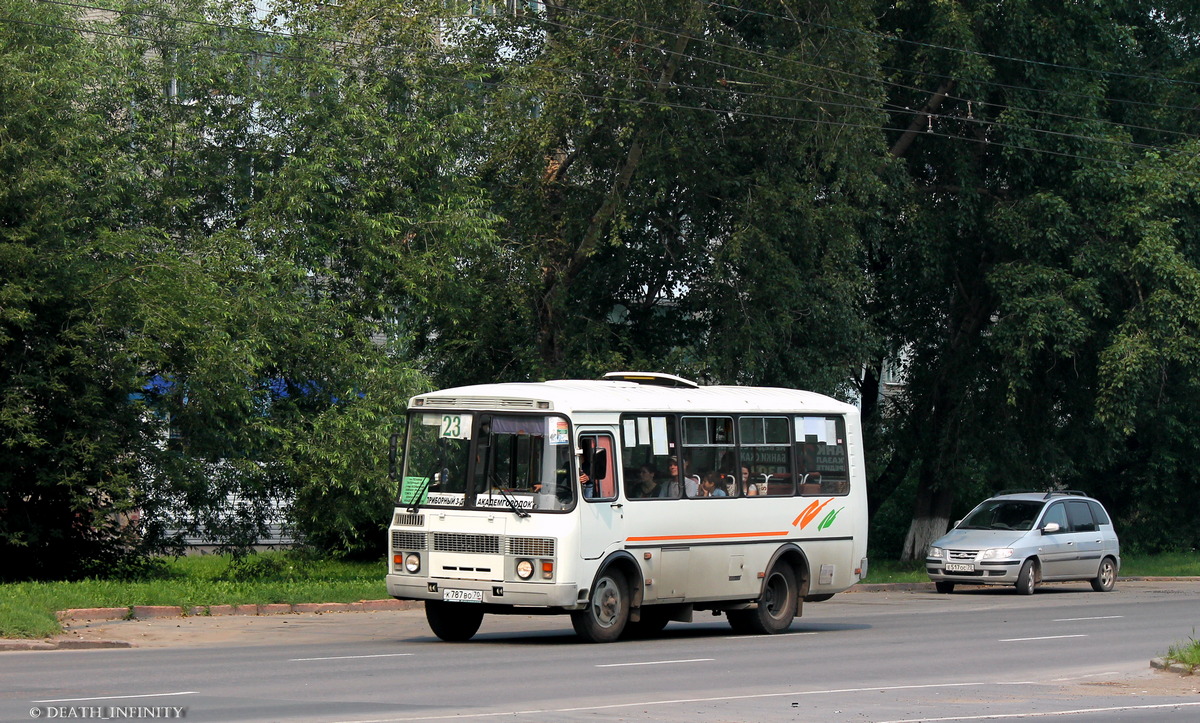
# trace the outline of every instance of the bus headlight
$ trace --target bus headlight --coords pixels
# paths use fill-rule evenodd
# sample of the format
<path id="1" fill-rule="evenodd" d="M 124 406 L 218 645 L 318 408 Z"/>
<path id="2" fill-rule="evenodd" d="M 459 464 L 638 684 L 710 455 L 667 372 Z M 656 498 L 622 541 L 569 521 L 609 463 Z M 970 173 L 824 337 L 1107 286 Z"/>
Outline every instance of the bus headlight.
<path id="1" fill-rule="evenodd" d="M 409 553 L 405 558 L 404 565 L 407 572 L 414 574 L 420 571 L 421 565 L 420 555 L 417 553 Z"/>
<path id="2" fill-rule="evenodd" d="M 518 577 L 523 580 L 527 580 L 530 579 L 534 571 L 534 566 L 531 560 L 525 559 L 517 561 L 516 568 L 516 572 Z"/>

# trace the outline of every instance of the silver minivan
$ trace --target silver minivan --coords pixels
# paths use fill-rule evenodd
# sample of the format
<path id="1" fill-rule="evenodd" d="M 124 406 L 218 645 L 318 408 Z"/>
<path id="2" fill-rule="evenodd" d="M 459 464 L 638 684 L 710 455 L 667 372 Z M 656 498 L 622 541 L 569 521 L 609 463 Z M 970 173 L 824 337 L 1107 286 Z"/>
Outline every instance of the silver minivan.
<path id="1" fill-rule="evenodd" d="M 949 532 L 931 545 L 926 555 L 926 570 L 939 593 L 951 593 L 956 584 L 989 585 L 1014 584 L 1020 594 L 1033 594 L 1038 583 L 1055 581 L 1087 580 L 1098 593 L 1112 590 L 1120 567 L 1119 543 L 1111 519 L 1099 502 L 1078 491 L 1065 490 L 1043 493 L 1002 493 L 979 504 Z"/>

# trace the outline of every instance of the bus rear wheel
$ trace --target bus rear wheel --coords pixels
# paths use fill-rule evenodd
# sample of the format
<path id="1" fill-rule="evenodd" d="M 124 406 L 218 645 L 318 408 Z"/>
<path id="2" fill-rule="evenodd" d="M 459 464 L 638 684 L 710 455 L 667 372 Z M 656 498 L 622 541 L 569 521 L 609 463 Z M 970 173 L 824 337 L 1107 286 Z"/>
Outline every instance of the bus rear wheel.
<path id="1" fill-rule="evenodd" d="M 431 629 L 438 638 L 450 642 L 461 642 L 471 639 L 481 626 L 484 613 L 479 605 L 456 603 L 448 603 L 443 601 L 427 600 L 425 604 L 426 619 Z"/>
<path id="2" fill-rule="evenodd" d="M 595 581 L 586 609 L 572 612 L 571 617 L 573 627 L 576 633 L 587 642 L 596 643 L 614 642 L 620 637 L 629 620 L 630 598 L 628 585 L 625 576 L 619 570 L 610 568 L 602 573 Z"/>
<path id="3" fill-rule="evenodd" d="M 727 611 L 727 617 L 733 630 L 740 633 L 765 634 L 776 634 L 787 630 L 794 620 L 798 594 L 795 577 L 790 567 L 783 565 L 778 565 L 767 575 L 762 594 L 755 609 Z"/>

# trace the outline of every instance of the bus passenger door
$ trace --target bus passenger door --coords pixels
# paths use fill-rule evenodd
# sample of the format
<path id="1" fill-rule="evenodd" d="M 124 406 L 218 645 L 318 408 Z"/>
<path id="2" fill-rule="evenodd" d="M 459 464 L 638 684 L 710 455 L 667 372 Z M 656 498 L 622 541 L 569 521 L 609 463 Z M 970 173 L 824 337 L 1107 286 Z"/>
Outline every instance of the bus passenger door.
<path id="1" fill-rule="evenodd" d="M 624 537 L 624 511 L 619 496 L 618 484 L 620 459 L 616 453 L 615 438 L 612 429 L 597 429 L 583 428 L 580 433 L 580 471 L 590 477 L 590 483 L 582 486 L 582 497 L 580 501 L 580 552 L 583 559 L 596 559 L 619 547 Z M 579 582 L 590 585 L 589 580 Z"/>

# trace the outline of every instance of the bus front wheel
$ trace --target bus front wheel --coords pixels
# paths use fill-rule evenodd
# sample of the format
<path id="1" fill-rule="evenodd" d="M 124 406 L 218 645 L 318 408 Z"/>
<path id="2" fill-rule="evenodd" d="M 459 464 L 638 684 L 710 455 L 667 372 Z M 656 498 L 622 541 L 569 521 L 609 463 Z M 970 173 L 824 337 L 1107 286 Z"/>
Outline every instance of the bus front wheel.
<path id="1" fill-rule="evenodd" d="M 629 620 L 630 600 L 629 588 L 625 577 L 618 569 L 610 568 L 602 573 L 595 582 L 586 609 L 572 612 L 571 617 L 573 627 L 577 634 L 587 642 L 596 643 L 614 642 L 620 637 Z"/>
<path id="2" fill-rule="evenodd" d="M 450 603 L 442 601 L 426 600 L 425 605 L 426 618 L 431 629 L 438 638 L 450 642 L 460 642 L 468 640 L 473 637 L 480 627 L 484 615 L 481 606 L 461 603 Z"/>
<path id="3" fill-rule="evenodd" d="M 787 630 L 794 620 L 798 594 L 795 577 L 790 567 L 778 564 L 768 575 L 765 581 L 762 595 L 755 609 L 727 611 L 727 617 L 732 628 L 737 632 L 759 634 L 776 634 Z"/>

